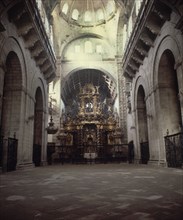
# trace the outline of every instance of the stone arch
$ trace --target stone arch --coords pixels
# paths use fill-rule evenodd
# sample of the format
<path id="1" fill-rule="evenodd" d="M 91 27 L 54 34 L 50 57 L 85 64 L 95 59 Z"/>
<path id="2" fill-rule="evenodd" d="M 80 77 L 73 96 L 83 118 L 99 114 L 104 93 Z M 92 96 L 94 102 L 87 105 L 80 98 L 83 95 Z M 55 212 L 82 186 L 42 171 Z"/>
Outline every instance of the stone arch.
<path id="1" fill-rule="evenodd" d="M 42 78 L 36 76 L 38 75 L 35 73 L 31 83 L 31 90 L 35 92 L 33 92 L 34 96 L 34 102 L 35 100 L 36 92 L 39 87 L 40 89 L 42 94 L 43 100 L 42 98 L 43 102 L 43 110 L 46 114 L 47 104 L 47 88 L 45 87 L 45 83 L 44 83 Z"/>
<path id="2" fill-rule="evenodd" d="M 111 73 L 105 69 L 103 68 L 92 65 L 92 67 L 85 66 L 81 66 L 72 70 L 73 71 L 68 71 L 70 72 L 66 73 L 65 79 L 64 77 L 64 81 L 68 79 L 72 74 L 80 70 L 88 69 L 92 69 L 101 71 L 101 72 L 105 73 L 105 75 L 112 79 L 115 83 L 116 81 L 116 80 L 112 74 L 113 73 Z"/>
<path id="3" fill-rule="evenodd" d="M 6 63 L 8 55 L 12 52 L 13 52 L 16 54 L 18 62 L 20 63 L 21 67 L 21 81 L 19 84 L 20 89 L 25 93 L 26 92 L 27 84 L 26 66 L 24 57 L 23 53 L 19 44 L 13 37 L 10 37 L 6 39 L 5 38 L 3 39 L 0 45 L 0 125 L 1 123 L 2 113 L 2 109 L 3 93 L 5 76 L 7 72 L 7 67 Z M 27 106 L 24 106 L 24 109 L 21 111 L 25 112 L 25 107 Z"/>
<path id="4" fill-rule="evenodd" d="M 61 49 L 61 58 L 62 60 L 64 53 L 65 55 L 65 52 L 70 44 L 74 41 L 79 40 L 77 39 L 90 38 L 104 39 L 105 40 L 103 36 L 93 33 L 84 33 L 78 32 L 76 33 L 75 33 L 67 38 L 63 43 Z"/>
<path id="5" fill-rule="evenodd" d="M 11 37 L 8 38 L 3 40 L 0 45 L 0 65 L 4 72 L 6 72 L 6 61 L 7 57 L 10 52 L 15 52 L 21 64 L 22 76 L 22 87 L 25 88 L 27 87 L 27 76 L 26 71 L 27 73 L 25 58 L 23 52 L 19 43 L 15 38 Z"/>
<path id="6" fill-rule="evenodd" d="M 137 106 L 137 96 L 136 96 L 138 89 L 140 85 L 142 86 L 145 92 L 145 100 L 147 97 L 147 95 L 149 91 L 149 86 L 147 78 L 143 77 L 147 75 L 146 74 L 144 70 L 142 68 L 140 71 L 141 75 L 139 75 L 136 79 L 136 80 L 133 91 L 133 102 L 134 104 L 133 109 L 136 110 Z"/>
<path id="7" fill-rule="evenodd" d="M 22 86 L 22 72 L 20 60 L 15 52 L 11 51 L 7 56 L 5 66 L 6 71 L 4 75 L 4 81 L 2 86 L 3 88 L 2 94 L 1 109 L 0 133 L 5 139 L 16 138 L 18 142 L 15 146 L 15 140 L 12 140 L 12 146 L 7 146 L 4 144 L 2 151 L 2 158 L 1 158 L 3 165 L 3 169 L 10 171 L 16 169 L 16 163 L 17 159 L 21 161 L 22 149 L 22 141 L 23 137 L 22 132 L 23 127 L 22 118 L 24 118 L 23 109 L 23 104 L 24 96 Z M 18 153 L 18 158 L 16 157 Z"/>
<path id="8" fill-rule="evenodd" d="M 12 37 L 8 37 L 3 39 L 0 44 L 0 97 L 1 95 L 0 102 L 0 123 L 1 129 L 0 133 L 6 138 L 11 137 L 16 137 L 18 141 L 17 160 L 18 164 L 22 163 L 24 155 L 24 151 L 25 125 L 26 110 L 27 80 L 27 72 L 25 59 L 24 54 L 21 47 L 19 43 L 16 39 Z"/>
<path id="9" fill-rule="evenodd" d="M 6 68 L 7 70 L 5 74 L 3 88 L 4 86 L 3 92 L 2 113 L 2 135 L 8 137 L 16 135 L 14 134 L 19 130 L 20 122 L 21 108 L 21 104 L 22 76 L 21 65 L 16 53 L 12 52 L 10 52 L 7 57 L 6 64 Z"/>
<path id="10" fill-rule="evenodd" d="M 158 139 L 160 160 L 162 163 L 166 163 L 165 145 L 164 138 L 167 134 L 174 134 L 180 132 L 183 122 L 183 95 L 181 95 L 181 91 L 183 91 L 183 77 L 182 58 L 183 54 L 181 54 L 181 48 L 178 44 L 175 39 L 169 36 L 165 36 L 160 43 L 155 57 L 154 66 L 153 85 L 155 93 L 155 110 L 157 113 L 156 118 L 157 128 L 157 135 Z"/>
<path id="11" fill-rule="evenodd" d="M 66 86 L 69 79 L 70 79 L 72 75 L 79 71 L 85 70 L 89 70 L 89 69 L 100 72 L 103 77 L 107 79 L 103 79 L 104 84 L 107 86 L 110 93 L 111 97 L 113 100 L 114 102 L 117 96 L 117 80 L 113 77 L 111 73 L 110 73 L 106 70 L 102 68 L 98 68 L 94 66 L 90 67 L 84 66 L 77 68 L 76 68 L 71 71 L 67 73 L 66 74 L 62 81 L 62 87 L 61 85 L 62 89 L 61 94 L 65 94 L 64 93 L 65 84 Z M 109 82 L 107 81 L 110 81 L 110 87 L 108 84 Z"/>
<path id="12" fill-rule="evenodd" d="M 160 121 L 162 129 L 164 134 L 168 131 L 169 134 L 174 134 L 180 132 L 181 126 L 182 128 L 181 116 L 180 103 L 178 99 L 179 88 L 178 87 L 178 83 L 176 71 L 174 68 L 175 64 L 175 60 L 173 55 L 171 51 L 169 50 L 165 50 L 162 55 L 159 62 L 158 77 L 158 86 L 159 94 L 160 108 L 160 112 L 162 120 Z"/>
<path id="13" fill-rule="evenodd" d="M 42 165 L 42 161 L 46 161 L 46 153 L 47 135 L 46 131 L 47 121 L 47 100 L 46 89 L 42 79 L 41 78 L 37 78 L 35 73 L 35 76 L 32 81 L 32 85 L 31 86 L 33 91 L 34 97 L 33 102 L 34 100 L 32 107 L 30 108 L 33 116 L 34 116 L 33 135 L 33 163 L 37 166 L 38 166 Z"/>
<path id="14" fill-rule="evenodd" d="M 172 37 L 168 35 L 161 40 L 157 48 L 156 52 L 154 56 L 155 57 L 154 61 L 153 70 L 154 74 L 153 75 L 153 86 L 155 90 L 158 84 L 158 79 L 159 73 L 158 75 L 159 63 L 160 59 L 165 50 L 170 50 L 174 58 L 175 62 L 174 68 L 176 69 L 178 81 L 178 85 L 180 89 L 183 89 L 183 61 L 182 63 L 183 57 L 182 46 L 178 44 L 178 42 Z"/>
<path id="15" fill-rule="evenodd" d="M 135 134 L 136 139 L 134 139 L 135 147 L 135 159 L 140 162 L 146 164 L 148 164 L 147 163 L 149 159 L 149 139 L 148 128 L 147 113 L 149 110 L 146 102 L 147 96 L 148 91 L 147 90 L 148 86 L 147 85 L 148 82 L 141 76 L 139 76 L 136 80 L 136 81 L 133 92 L 133 101 L 132 112 L 134 112 Z M 145 74 L 146 73 L 142 74 L 145 75 Z"/>
<path id="16" fill-rule="evenodd" d="M 69 61 L 76 60 L 81 59 L 84 61 L 87 61 L 88 59 L 93 60 L 101 59 L 101 57 L 105 57 L 106 58 L 112 56 L 112 57 L 115 56 L 114 48 L 112 46 L 108 39 L 99 36 L 95 34 L 83 34 L 78 37 L 75 38 L 68 42 L 60 53 L 61 55 L 61 60 L 71 60 Z M 99 43 L 102 47 L 103 48 L 102 53 L 98 54 L 98 56 L 96 56 L 96 45 L 98 45 Z M 76 51 L 76 46 L 80 46 L 79 55 Z M 88 55 L 88 51 L 86 51 L 86 48 L 92 48 L 93 49 L 89 49 L 89 57 L 85 56 Z M 87 47 L 86 46 L 87 43 Z M 92 47 L 91 45 L 92 43 Z"/>

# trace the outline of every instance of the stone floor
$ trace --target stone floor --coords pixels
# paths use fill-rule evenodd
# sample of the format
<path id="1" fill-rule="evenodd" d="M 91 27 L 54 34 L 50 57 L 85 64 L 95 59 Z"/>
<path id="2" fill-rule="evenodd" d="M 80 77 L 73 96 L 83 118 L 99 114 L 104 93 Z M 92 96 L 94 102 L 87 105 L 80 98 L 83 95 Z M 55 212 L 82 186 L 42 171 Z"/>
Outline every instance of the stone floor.
<path id="1" fill-rule="evenodd" d="M 15 171 L 4 174 L 0 174 L 0 219 L 5 220 L 96 220 L 178 220 L 183 219 L 183 170 L 180 169 L 153 167 L 142 165 L 114 164 L 93 164 L 91 165 L 56 165 Z"/>

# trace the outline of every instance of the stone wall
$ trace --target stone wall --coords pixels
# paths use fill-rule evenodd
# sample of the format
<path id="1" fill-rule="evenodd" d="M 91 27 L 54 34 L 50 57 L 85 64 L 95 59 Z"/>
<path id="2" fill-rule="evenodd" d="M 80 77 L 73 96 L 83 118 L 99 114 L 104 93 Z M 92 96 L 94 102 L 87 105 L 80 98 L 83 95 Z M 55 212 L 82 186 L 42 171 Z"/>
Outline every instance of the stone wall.
<path id="1" fill-rule="evenodd" d="M 42 97 L 42 111 L 43 115 L 42 122 L 42 136 L 41 145 L 42 149 L 41 160 L 42 162 L 46 161 L 46 155 L 47 135 L 45 129 L 47 125 L 47 83 L 39 69 L 36 65 L 35 60 L 31 56 L 30 51 L 26 47 L 23 39 L 18 34 L 15 25 L 8 20 L 8 16 L 5 12 L 1 14 L 1 21 L 5 29 L 4 31 L 0 32 L 0 106 L 0 117 L 1 133 L 4 137 L 4 139 L 16 137 L 18 140 L 17 165 L 20 166 L 27 164 L 32 164 L 32 160 L 34 136 L 34 119 L 36 98 L 35 97 L 37 89 L 40 89 Z"/>
<path id="2" fill-rule="evenodd" d="M 183 87 L 183 36 L 180 30 L 176 29 L 174 26 L 176 19 L 176 14 L 172 13 L 170 21 L 165 22 L 158 37 L 156 39 L 147 56 L 132 81 L 132 89 L 131 96 L 132 112 L 128 114 L 128 139 L 134 141 L 135 145 L 135 151 L 136 159 L 140 160 L 141 156 L 140 149 L 139 125 L 138 116 L 138 105 L 137 107 L 138 91 L 139 87 L 142 86 L 145 93 L 146 115 L 143 116 L 147 118 L 147 127 L 150 156 L 150 162 L 158 164 L 166 164 L 166 157 L 164 137 L 168 134 L 174 134 L 181 131 L 181 126 L 183 123 L 183 94 L 182 96 Z M 177 80 L 177 84 L 172 82 Z M 171 59 L 167 57 L 172 57 Z M 172 79 L 168 78 L 172 77 Z"/>

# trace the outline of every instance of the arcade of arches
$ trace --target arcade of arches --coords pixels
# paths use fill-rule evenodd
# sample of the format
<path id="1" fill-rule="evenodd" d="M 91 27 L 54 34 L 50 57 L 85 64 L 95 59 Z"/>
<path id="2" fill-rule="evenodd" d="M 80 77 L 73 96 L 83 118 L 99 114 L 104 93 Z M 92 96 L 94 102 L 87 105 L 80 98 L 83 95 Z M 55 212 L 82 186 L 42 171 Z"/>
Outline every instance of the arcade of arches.
<path id="1" fill-rule="evenodd" d="M 143 0 L 84 0 L 32 0 L 28 1 L 20 0 L 2 0 L 0 4 L 0 135 L 0 166 L 3 171 L 10 171 L 19 168 L 33 165 L 37 166 L 59 162 L 65 163 L 124 162 L 161 165 L 171 167 L 181 167 L 183 163 L 183 1 Z"/>

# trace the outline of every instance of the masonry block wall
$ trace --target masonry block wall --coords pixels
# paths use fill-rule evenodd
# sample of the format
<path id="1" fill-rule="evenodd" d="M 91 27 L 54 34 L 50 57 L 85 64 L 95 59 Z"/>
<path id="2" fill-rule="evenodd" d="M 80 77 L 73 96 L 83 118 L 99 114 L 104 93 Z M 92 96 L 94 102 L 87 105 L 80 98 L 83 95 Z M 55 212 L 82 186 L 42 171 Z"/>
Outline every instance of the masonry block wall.
<path id="1" fill-rule="evenodd" d="M 166 164 L 166 157 L 164 137 L 168 134 L 175 134 L 181 131 L 181 128 L 183 124 L 183 97 L 182 93 L 183 89 L 183 35 L 181 30 L 175 28 L 174 24 L 177 18 L 175 13 L 172 13 L 170 21 L 166 21 L 162 28 L 160 33 L 156 39 L 153 46 L 149 51 L 138 71 L 132 81 L 132 90 L 131 94 L 132 112 L 128 114 L 128 136 L 129 140 L 133 140 L 135 144 L 135 151 L 136 159 L 140 160 L 141 156 L 140 147 L 141 139 L 140 141 L 138 101 L 138 93 L 139 87 L 143 88 L 145 93 L 144 100 L 147 112 L 143 116 L 147 121 L 147 129 L 149 145 L 150 157 L 149 163 L 162 164 Z"/>
<path id="2" fill-rule="evenodd" d="M 27 164 L 32 164 L 34 137 L 35 134 L 34 129 L 35 112 L 36 92 L 39 87 L 42 97 L 42 124 L 40 125 L 42 129 L 42 138 L 41 142 L 42 152 L 41 159 L 42 161 L 46 160 L 46 151 L 47 137 L 46 128 L 47 124 L 43 120 L 47 120 L 47 82 L 32 56 L 30 52 L 27 48 L 23 39 L 18 33 L 15 25 L 9 20 L 6 12 L 1 13 L 1 22 L 4 28 L 0 33 L 0 108 L 0 119 L 1 135 L 6 139 L 10 137 L 18 139 L 17 165 L 19 166 Z M 7 149 L 3 149 L 5 154 Z"/>

